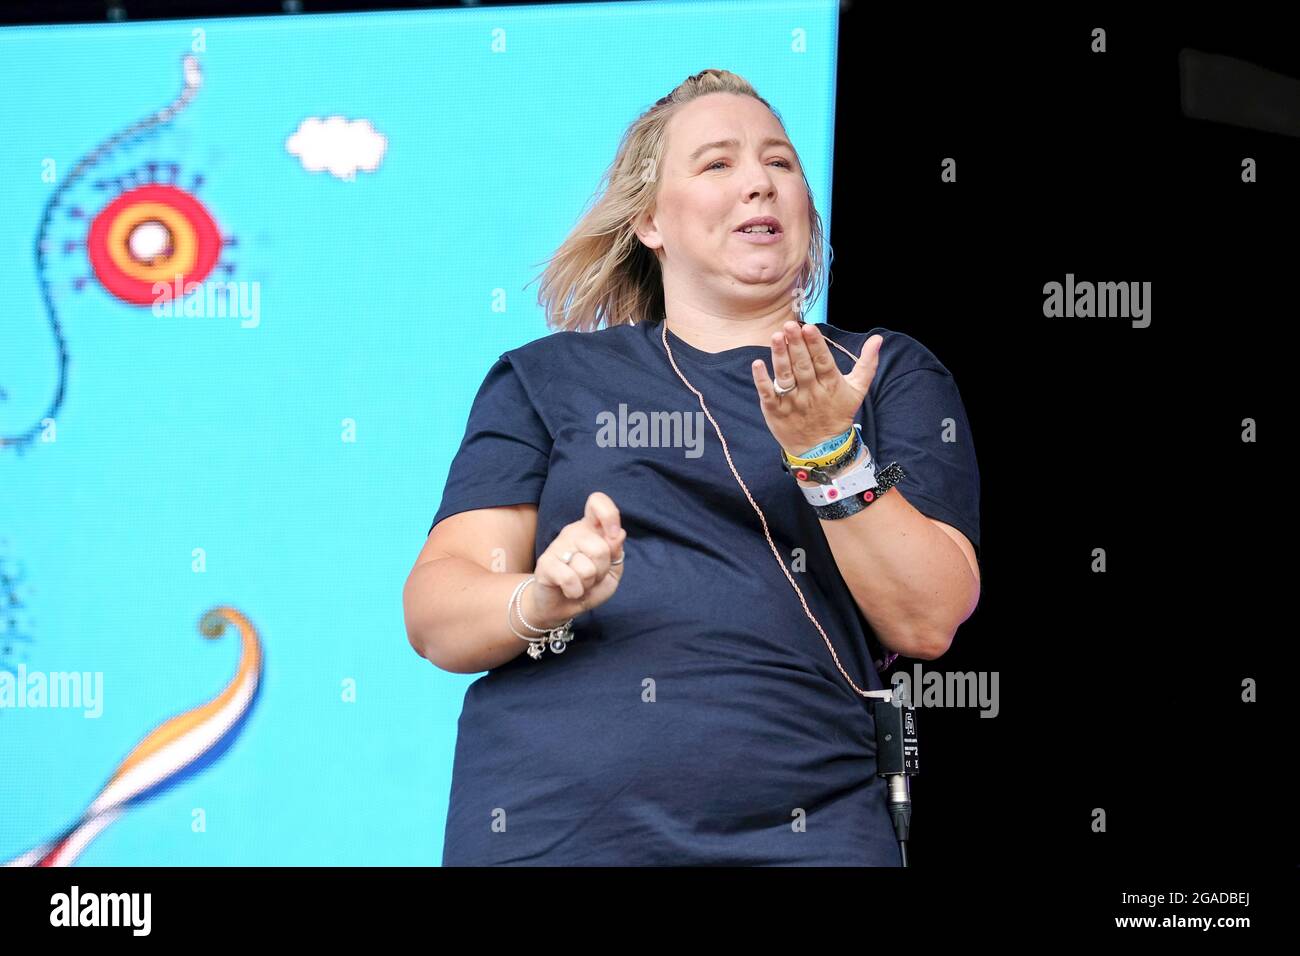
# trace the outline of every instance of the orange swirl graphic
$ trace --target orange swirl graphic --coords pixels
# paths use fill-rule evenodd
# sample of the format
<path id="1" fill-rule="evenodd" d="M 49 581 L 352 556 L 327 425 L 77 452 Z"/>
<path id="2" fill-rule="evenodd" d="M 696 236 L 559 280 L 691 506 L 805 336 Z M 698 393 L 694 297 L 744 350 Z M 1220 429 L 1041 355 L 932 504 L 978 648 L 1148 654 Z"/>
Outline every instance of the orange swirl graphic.
<path id="1" fill-rule="evenodd" d="M 69 866 L 91 840 L 121 814 L 133 799 L 166 783 L 173 781 L 220 743 L 225 742 L 252 705 L 260 680 L 263 661 L 262 644 L 255 628 L 243 613 L 230 606 L 218 606 L 205 613 L 199 621 L 199 632 L 211 640 L 221 636 L 229 623 L 237 627 L 240 636 L 241 654 L 235 675 L 220 693 L 205 704 L 166 720 L 141 740 L 121 762 L 90 806 L 78 821 L 56 838 L 9 861 L 6 866 Z"/>

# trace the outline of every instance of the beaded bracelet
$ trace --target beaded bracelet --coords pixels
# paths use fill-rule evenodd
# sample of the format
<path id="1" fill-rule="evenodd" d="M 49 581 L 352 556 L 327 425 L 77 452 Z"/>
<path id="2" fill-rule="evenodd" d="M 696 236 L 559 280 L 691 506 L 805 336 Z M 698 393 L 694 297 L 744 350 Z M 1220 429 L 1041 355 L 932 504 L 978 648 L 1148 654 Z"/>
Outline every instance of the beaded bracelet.
<path id="1" fill-rule="evenodd" d="M 565 650 L 568 642 L 572 640 L 574 635 L 571 626 L 575 618 L 571 618 L 559 626 L 552 628 L 540 628 L 530 624 L 523 615 L 521 596 L 524 588 L 535 581 L 535 576 L 530 576 L 516 586 L 507 607 L 507 623 L 513 633 L 521 639 L 529 642 L 528 654 L 535 660 L 540 659 L 544 651 L 544 645 L 548 645 L 552 653 L 559 654 Z M 511 617 L 512 608 L 517 614 L 520 620 L 529 629 L 539 632 L 537 636 L 522 635 L 515 627 Z M 548 633 L 546 639 L 540 636 Z"/>

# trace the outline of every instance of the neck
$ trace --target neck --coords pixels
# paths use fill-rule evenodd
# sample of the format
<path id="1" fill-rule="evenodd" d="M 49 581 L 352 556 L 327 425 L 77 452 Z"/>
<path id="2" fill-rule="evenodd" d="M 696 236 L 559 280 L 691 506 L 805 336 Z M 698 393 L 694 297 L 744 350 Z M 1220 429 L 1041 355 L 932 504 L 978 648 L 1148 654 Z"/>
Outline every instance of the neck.
<path id="1" fill-rule="evenodd" d="M 664 322 L 668 330 L 687 344 L 702 351 L 713 353 L 746 346 L 770 346 L 773 334 L 783 329 L 785 322 L 793 320 L 802 324 L 803 319 L 787 308 L 783 308 L 769 315 L 755 318 L 739 319 L 708 315 L 680 317 L 665 317 Z"/>

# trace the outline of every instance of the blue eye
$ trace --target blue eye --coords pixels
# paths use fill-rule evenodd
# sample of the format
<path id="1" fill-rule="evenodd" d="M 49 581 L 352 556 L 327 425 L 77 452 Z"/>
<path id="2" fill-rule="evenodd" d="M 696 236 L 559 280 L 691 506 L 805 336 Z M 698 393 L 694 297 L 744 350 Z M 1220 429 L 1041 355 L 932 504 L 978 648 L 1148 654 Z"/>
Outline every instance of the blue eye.
<path id="1" fill-rule="evenodd" d="M 793 168 L 791 163 L 783 159 L 779 159 L 772 162 L 778 162 L 782 164 L 784 168 L 789 169 Z M 711 169 L 720 163 L 724 163 L 724 160 L 717 160 L 706 166 L 706 171 Z"/>

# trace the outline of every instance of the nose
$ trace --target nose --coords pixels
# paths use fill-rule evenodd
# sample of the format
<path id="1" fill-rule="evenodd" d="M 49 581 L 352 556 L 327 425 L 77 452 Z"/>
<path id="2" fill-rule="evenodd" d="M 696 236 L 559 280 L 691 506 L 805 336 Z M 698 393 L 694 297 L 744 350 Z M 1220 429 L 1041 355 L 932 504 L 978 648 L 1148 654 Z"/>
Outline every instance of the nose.
<path id="1" fill-rule="evenodd" d="M 760 162 L 756 166 L 756 172 L 747 189 L 747 199 L 752 200 L 762 195 L 772 196 L 775 192 L 775 180 L 769 169 Z"/>

